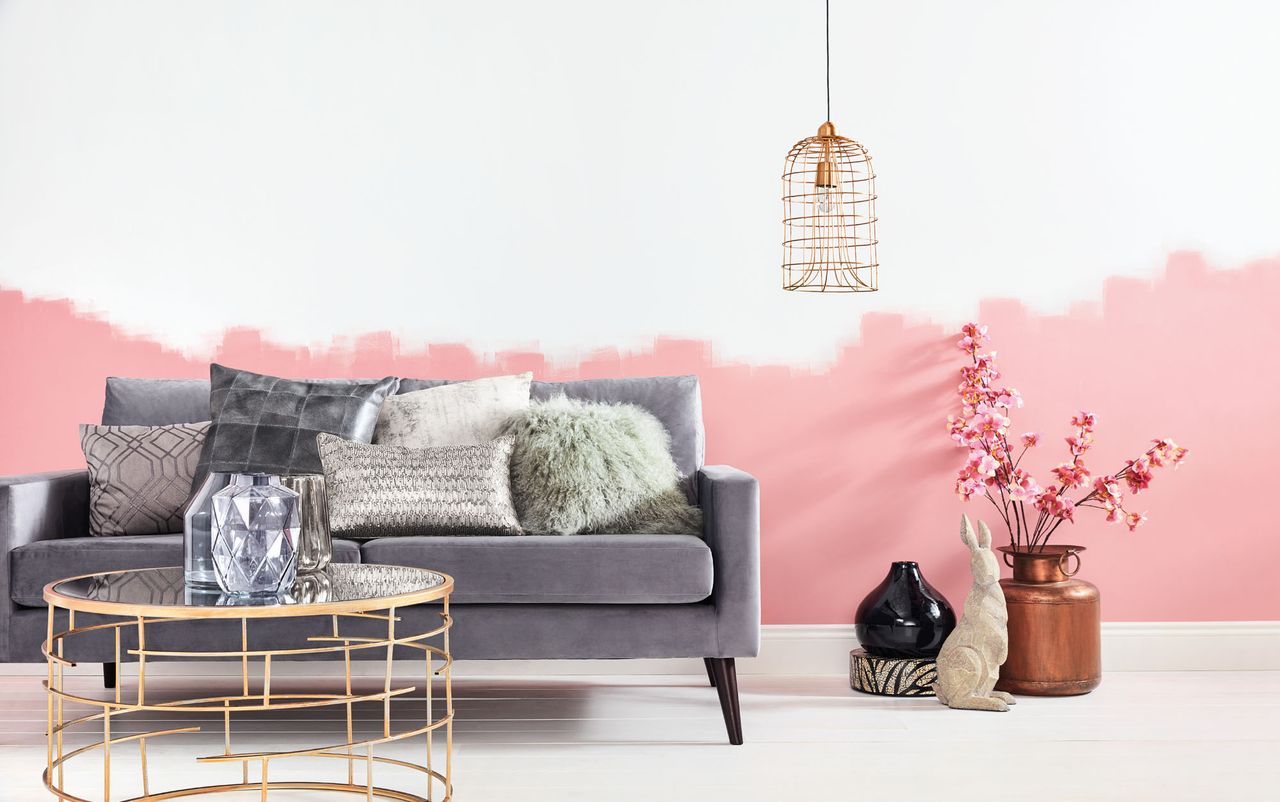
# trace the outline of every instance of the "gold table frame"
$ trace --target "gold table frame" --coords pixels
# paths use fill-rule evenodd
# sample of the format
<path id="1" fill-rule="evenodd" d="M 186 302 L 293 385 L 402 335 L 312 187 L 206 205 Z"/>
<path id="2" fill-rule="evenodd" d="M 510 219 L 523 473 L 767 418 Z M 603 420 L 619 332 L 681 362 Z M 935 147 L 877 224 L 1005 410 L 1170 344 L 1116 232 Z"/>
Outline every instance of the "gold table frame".
<path id="1" fill-rule="evenodd" d="M 80 598 L 60 592 L 58 586 L 74 581 L 169 569 L 138 569 L 72 577 L 47 584 L 42 592 L 48 605 L 47 639 L 41 646 L 47 661 L 47 762 L 43 777 L 46 789 L 65 802 L 92 802 L 65 790 L 64 767 L 73 758 L 96 749 L 102 749 L 102 802 L 111 802 L 111 750 L 121 743 L 136 742 L 139 750 L 143 793 L 122 802 L 153 802 L 202 795 L 260 790 L 264 802 L 272 789 L 329 791 L 401 802 L 449 802 L 452 798 L 453 704 L 451 674 L 449 595 L 453 587 L 453 578 L 439 572 L 395 566 L 396 570 L 428 572 L 444 580 L 426 589 L 378 598 L 276 605 L 211 607 L 170 604 L 136 604 Z M 170 728 L 112 737 L 112 721 L 131 712 L 176 710 L 223 714 L 224 752 L 195 758 L 202 763 L 241 763 L 241 781 L 151 792 L 148 775 L 147 739 L 202 730 L 199 726 Z M 282 751 L 232 752 L 231 721 L 235 713 L 285 710 L 345 705 L 346 741 L 328 746 Z M 113 699 L 96 699 L 66 692 L 63 670 L 76 664 L 64 657 L 64 643 L 73 636 L 104 630 L 113 632 L 117 666 L 122 658 L 121 633 L 124 628 L 136 629 L 137 648 L 123 651 L 138 658 L 137 698 L 127 701 L 117 680 Z M 146 668 L 148 657 L 200 659 L 239 657 L 241 666 L 241 694 L 147 703 Z M 203 619 L 240 620 L 241 648 L 235 651 L 190 651 L 154 650 L 146 648 L 146 626 Z M 343 656 L 345 693 L 273 693 L 271 689 L 272 658 L 340 652 Z M 306 638 L 310 646 L 282 649 L 248 649 L 248 619 L 330 616 L 331 635 Z M 269 762 L 289 757 L 319 757 L 347 760 L 347 782 L 269 780 Z M 351 653 L 369 649 L 386 649 L 382 691 L 355 695 L 352 690 Z M 396 647 L 421 651 L 426 664 L 423 696 L 411 697 L 415 686 L 393 687 L 392 663 Z M 374 765 L 382 762 L 425 774 L 426 796 L 374 785 Z M 406 635 L 396 631 L 398 608 L 440 600 L 440 625 L 425 632 Z M 356 741 L 353 737 L 353 704 L 382 701 L 383 736 Z M 375 755 L 377 745 L 425 735 L 424 764 Z M 392 732 L 391 701 L 425 701 L 425 724 L 405 731 Z M 64 733 L 72 727 L 101 721 L 101 740 L 72 750 L 64 750 Z M 341 634 L 342 619 L 386 622 L 385 638 Z M 444 771 L 433 766 L 433 743 L 436 730 L 445 729 Z M 263 668 L 261 693 L 250 693 L 249 664 L 261 657 Z M 76 627 L 76 612 L 119 617 L 119 621 Z M 437 718 L 433 706 L 433 676 L 443 678 L 444 713 Z M 99 710 L 68 718 L 65 707 L 74 703 Z M 67 629 L 55 629 L 56 610 L 67 610 Z M 250 782 L 249 763 L 260 763 L 260 780 Z M 364 784 L 356 783 L 355 763 L 364 762 Z M 442 639 L 440 647 L 424 642 L 434 636 Z"/>

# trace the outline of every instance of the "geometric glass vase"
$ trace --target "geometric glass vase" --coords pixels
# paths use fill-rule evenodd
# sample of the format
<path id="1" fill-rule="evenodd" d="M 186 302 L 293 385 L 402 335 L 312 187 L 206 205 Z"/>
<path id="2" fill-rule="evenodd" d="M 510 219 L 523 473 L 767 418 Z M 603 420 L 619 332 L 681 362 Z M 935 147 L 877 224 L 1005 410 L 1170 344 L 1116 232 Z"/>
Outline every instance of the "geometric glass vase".
<path id="1" fill-rule="evenodd" d="M 292 586 L 297 574 L 297 541 L 299 529 L 298 493 L 280 485 L 279 477 L 265 474 L 242 474 L 236 476 L 231 485 L 213 495 L 213 531 L 212 554 L 217 582 L 225 593 L 241 595 L 273 595 Z"/>

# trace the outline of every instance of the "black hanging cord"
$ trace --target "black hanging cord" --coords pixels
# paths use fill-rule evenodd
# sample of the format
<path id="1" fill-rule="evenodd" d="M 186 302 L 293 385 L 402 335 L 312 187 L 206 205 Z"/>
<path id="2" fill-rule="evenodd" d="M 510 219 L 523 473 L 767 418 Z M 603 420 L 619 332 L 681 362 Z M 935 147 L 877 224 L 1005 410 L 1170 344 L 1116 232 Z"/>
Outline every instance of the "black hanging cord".
<path id="1" fill-rule="evenodd" d="M 826 81 L 827 121 L 830 121 L 831 117 L 830 86 L 830 0 L 826 0 L 825 8 L 826 10 Z"/>

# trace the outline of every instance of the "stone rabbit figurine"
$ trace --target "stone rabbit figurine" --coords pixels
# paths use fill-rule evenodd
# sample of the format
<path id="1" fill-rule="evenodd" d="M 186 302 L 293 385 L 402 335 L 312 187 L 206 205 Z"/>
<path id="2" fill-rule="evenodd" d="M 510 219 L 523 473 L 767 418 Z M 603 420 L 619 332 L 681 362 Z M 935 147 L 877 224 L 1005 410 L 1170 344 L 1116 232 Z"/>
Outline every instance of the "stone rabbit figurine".
<path id="1" fill-rule="evenodd" d="M 993 689 L 998 677 L 998 668 L 1007 659 L 1008 643 L 1006 602 L 999 581 L 999 564 L 990 548 L 991 534 L 986 524 L 979 520 L 976 534 L 967 516 L 962 516 L 961 539 L 970 550 L 973 584 L 965 602 L 963 614 L 955 629 L 944 643 L 937 659 L 937 681 L 932 685 L 939 701 L 953 708 L 1004 712 L 1016 701 L 1011 695 Z"/>

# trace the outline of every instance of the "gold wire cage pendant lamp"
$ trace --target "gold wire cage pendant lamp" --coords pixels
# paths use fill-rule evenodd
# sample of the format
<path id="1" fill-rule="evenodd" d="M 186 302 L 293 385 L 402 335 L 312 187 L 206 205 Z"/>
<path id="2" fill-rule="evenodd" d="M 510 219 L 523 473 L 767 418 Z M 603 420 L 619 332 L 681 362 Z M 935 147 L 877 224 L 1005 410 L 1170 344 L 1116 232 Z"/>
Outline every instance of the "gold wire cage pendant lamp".
<path id="1" fill-rule="evenodd" d="M 827 5 L 827 121 L 820 126 L 816 135 L 799 141 L 788 153 L 782 178 L 784 215 L 783 289 L 791 291 L 844 293 L 877 291 L 878 273 L 874 172 L 868 151 L 858 142 L 838 135 L 830 117 L 830 33 L 828 0 Z"/>

